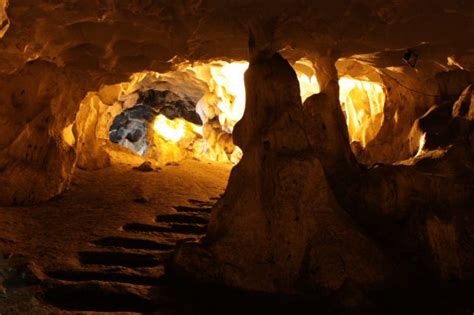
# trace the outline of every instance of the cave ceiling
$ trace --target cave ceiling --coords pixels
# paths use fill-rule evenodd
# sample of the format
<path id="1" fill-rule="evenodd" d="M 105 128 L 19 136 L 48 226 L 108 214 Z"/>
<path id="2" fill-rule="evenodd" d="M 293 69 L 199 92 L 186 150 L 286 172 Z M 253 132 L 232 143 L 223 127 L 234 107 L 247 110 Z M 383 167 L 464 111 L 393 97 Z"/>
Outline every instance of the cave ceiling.
<path id="1" fill-rule="evenodd" d="M 401 56 L 406 49 L 413 48 L 419 51 L 421 59 L 446 65 L 447 57 L 452 56 L 461 67 L 471 70 L 474 63 L 474 49 L 472 41 L 474 37 L 474 2 L 463 0 L 333 0 L 329 1 L 289 0 L 266 1 L 258 0 L 189 0 L 171 1 L 67 0 L 1 0 L 0 5 L 0 42 L 2 53 L 0 57 L 0 72 L 11 73 L 29 61 L 39 59 L 53 63 L 59 66 L 110 74 L 126 74 L 143 70 L 163 71 L 169 68 L 174 57 L 190 60 L 207 60 L 215 58 L 248 59 L 247 42 L 250 28 L 265 38 L 266 42 L 289 59 L 307 56 L 331 55 L 337 58 L 353 57 L 360 62 L 378 67 L 399 66 L 403 64 Z"/>

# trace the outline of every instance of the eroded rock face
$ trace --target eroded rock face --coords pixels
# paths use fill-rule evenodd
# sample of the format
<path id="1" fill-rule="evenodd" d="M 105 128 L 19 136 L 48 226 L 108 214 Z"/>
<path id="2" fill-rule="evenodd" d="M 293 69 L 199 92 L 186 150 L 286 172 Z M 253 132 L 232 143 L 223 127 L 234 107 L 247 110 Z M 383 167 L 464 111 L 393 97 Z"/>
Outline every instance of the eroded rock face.
<path id="1" fill-rule="evenodd" d="M 78 74 L 73 72 L 66 72 L 47 62 L 36 61 L 27 64 L 24 68 L 11 75 L 1 75 L 1 104 L 2 138 L 0 146 L 0 182 L 2 188 L 0 194 L 0 204 L 19 204 L 32 203 L 48 199 L 61 192 L 67 187 L 75 160 L 75 151 L 62 139 L 62 130 L 73 121 L 76 106 L 84 95 L 84 91 L 78 88 L 77 84 L 80 80 Z"/>
<path id="2" fill-rule="evenodd" d="M 148 130 L 153 128 L 152 123 L 157 115 L 162 115 L 171 120 L 178 118 L 182 118 L 196 125 L 203 125 L 202 121 L 196 110 L 196 104 L 190 100 L 181 98 L 176 94 L 167 90 L 162 91 L 150 89 L 143 92 L 138 92 L 139 96 L 135 105 L 125 110 L 114 118 L 112 125 L 110 127 L 109 135 L 110 141 L 121 145 L 132 150 L 142 156 L 146 154 L 149 146 L 153 140 L 153 132 Z"/>
<path id="3" fill-rule="evenodd" d="M 144 105 L 138 105 L 124 111 L 113 119 L 114 120 L 110 128 L 109 135 L 110 140 L 114 143 L 118 143 L 132 150 L 142 156 L 144 155 L 148 147 L 147 139 L 148 129 L 155 116 L 155 114 L 150 106 Z"/>
<path id="4" fill-rule="evenodd" d="M 420 54 L 428 58 L 417 64 L 415 68 L 403 64 L 401 56 L 402 50 L 388 51 L 366 55 L 357 55 L 350 58 L 338 59 L 337 64 L 339 76 L 344 75 L 365 80 L 376 82 L 383 85 L 385 94 L 385 103 L 383 108 L 382 117 L 374 116 L 373 124 L 366 124 L 368 128 L 380 127 L 376 132 L 376 136 L 367 142 L 365 147 L 354 143 L 353 144 L 359 162 L 368 165 L 379 163 L 390 164 L 413 157 L 413 146 L 411 132 L 413 124 L 434 105 L 441 106 L 452 106 L 466 87 L 473 84 L 474 77 L 472 72 L 461 69 L 457 66 L 450 65 L 449 57 L 447 67 L 442 66 L 442 62 L 433 61 L 442 57 L 433 51 L 435 56 L 431 55 L 425 43 L 418 48 Z M 444 56 L 449 55 L 450 47 L 444 47 Z M 382 119 L 381 126 L 378 119 Z"/>
<path id="5" fill-rule="evenodd" d="M 430 149 L 422 156 L 401 165 L 389 165 L 366 168 L 357 163 L 351 150 L 347 130 L 338 100 L 337 77 L 333 60 L 326 58 L 319 63 L 327 75 L 321 78 L 322 92 L 307 99 L 303 107 L 299 100 L 294 75 L 283 57 L 267 52 L 255 56 L 246 74 L 247 105 L 244 117 L 235 127 L 234 140 L 245 151 L 242 161 L 233 169 L 225 195 L 213 209 L 208 235 L 201 243 L 184 243 L 177 249 L 173 264 L 178 272 L 198 279 L 256 291 L 305 294 L 315 292 L 326 294 L 345 304 L 346 298 L 390 283 L 399 288 L 430 281 L 469 281 L 472 277 L 473 249 L 472 219 L 473 181 L 472 164 L 474 160 L 470 144 L 473 128 L 463 127 L 464 137 L 449 140 L 442 155 Z M 448 110 L 449 120 L 439 125 L 449 129 L 451 114 Z M 470 98 L 463 95 L 458 105 Z"/>
<path id="6" fill-rule="evenodd" d="M 69 72 L 80 73 L 69 87 L 83 97 L 87 91 L 97 91 L 101 84 L 123 82 L 134 72 L 152 70 L 163 72 L 172 68 L 175 55 L 192 61 L 219 58 L 230 58 L 244 60 L 248 58 L 246 46 L 248 25 L 270 20 L 266 27 L 273 30 L 272 51 L 284 50 L 284 55 L 292 61 L 304 56 L 314 60 L 329 53 L 334 58 L 350 57 L 379 69 L 404 65 L 402 58 L 405 49 L 414 47 L 419 55 L 419 65 L 440 71 L 439 65 L 446 63 L 447 53 L 451 59 L 451 68 L 462 68 L 468 73 L 474 62 L 470 42 L 465 40 L 472 37 L 473 6 L 471 2 L 428 1 L 412 0 L 401 3 L 394 1 L 321 1 L 311 2 L 279 1 L 269 7 L 266 1 L 243 3 L 239 1 L 187 1 L 163 3 L 148 1 L 33 1 L 0 1 L 0 36 L 1 40 L 0 71 L 6 81 L 11 81 L 27 67 L 32 71 L 44 71 L 38 67 L 30 67 L 32 61 L 45 62 L 70 76 Z M 404 97 L 406 91 L 402 89 L 395 96 L 391 96 L 380 135 L 367 151 L 372 152 L 361 159 L 368 164 L 375 162 L 391 162 L 410 157 L 406 138 L 413 122 L 433 104 L 414 97 Z M 55 141 L 48 142 L 50 138 L 59 138 L 64 127 L 68 126 L 79 107 L 79 102 L 74 98 L 75 104 L 54 113 L 55 127 L 49 129 L 50 137 L 28 136 L 28 143 L 33 147 L 40 147 L 52 152 L 61 151 Z M 59 192 L 65 187 L 63 178 L 70 175 L 42 178 L 53 191 L 40 193 L 33 198 L 15 198 L 11 195 L 16 188 L 5 188 L 3 201 L 8 204 L 16 200 L 40 201 Z M 97 161 L 80 163 L 93 167 L 102 167 L 108 163 L 97 145 L 85 150 L 98 155 Z M 17 163 L 15 154 L 6 151 L 1 153 L 4 165 Z M 73 163 L 66 159 L 54 168 L 70 174 Z M 8 144 L 13 129 L 6 127 L 1 131 L 8 135 L 1 140 Z M 48 173 L 43 162 L 35 161 L 41 168 L 35 175 Z M 405 112 L 398 111 L 399 104 L 406 102 L 417 106 L 407 106 Z M 400 74 L 405 83 L 414 72 Z M 9 184 L 11 174 L 2 173 L 4 182 Z M 27 150 L 16 148 L 17 155 L 27 155 Z M 408 122 L 402 124 L 394 123 L 395 117 Z M 30 73 L 33 77 L 41 79 L 43 73 Z M 10 120 L 10 115 L 2 113 L 2 120 Z M 442 86 L 451 92 L 451 83 Z M 433 25 L 440 25 L 438 30 L 433 32 Z M 65 97 L 64 104 L 74 99 Z M 58 82 L 61 91 L 65 83 Z M 49 90 L 61 94 L 51 86 Z M 402 136 L 393 138 L 393 132 Z M 417 12 L 425 12 L 421 18 Z M 197 120 L 197 115 L 189 118 Z M 8 105 L 2 106 L 7 111 Z M 49 107 L 43 104 L 42 109 Z"/>
<path id="7" fill-rule="evenodd" d="M 470 47 L 465 38 L 472 38 L 471 24 L 474 10 L 470 1 L 419 0 L 395 1 L 316 1 L 309 3 L 305 1 L 280 0 L 271 6 L 265 1 L 229 1 L 225 3 L 216 0 L 206 1 L 189 0 L 177 2 L 129 1 L 93 1 L 71 0 L 60 2 L 23 0 L 10 2 L 7 12 L 12 24 L 3 37 L 9 54 L 16 54 L 15 58 L 0 60 L 7 66 L 15 68 L 25 60 L 39 56 L 63 64 L 91 69 L 103 69 L 128 72 L 146 69 L 160 71 L 169 66 L 166 62 L 176 55 L 194 60 L 203 60 L 222 56 L 239 59 L 246 59 L 247 25 L 252 20 L 272 18 L 275 32 L 275 50 L 292 46 L 300 53 L 330 49 L 341 52 L 341 56 L 412 47 L 424 42 L 448 45 L 459 60 L 474 61 L 466 53 Z M 422 49 L 419 59 L 423 60 L 425 55 Z M 428 51 L 433 54 L 433 49 L 429 46 Z"/>
<path id="8" fill-rule="evenodd" d="M 3 0 L 1 1 L 0 2 L 0 39 L 4 36 L 8 29 L 10 24 L 6 11 L 6 9 L 8 5 L 8 1 L 7 0 Z"/>
<path id="9" fill-rule="evenodd" d="M 288 293 L 319 291 L 334 294 L 344 291 L 349 282 L 358 288 L 375 286 L 384 280 L 390 269 L 390 265 L 376 245 L 361 232 L 339 205 L 327 180 L 320 156 L 334 157 L 341 153 L 339 143 L 318 144 L 320 148 L 330 148 L 324 152 L 311 148 L 319 139 L 310 140 L 299 95 L 298 85 L 295 74 L 287 62 L 278 53 L 267 57 L 259 57 L 251 64 L 246 74 L 247 108 L 243 118 L 235 127 L 234 140 L 245 152 L 242 161 L 233 169 L 226 193 L 213 211 L 208 234 L 203 244 L 184 244 L 177 252 L 175 262 L 179 269 L 203 280 L 220 282 L 241 288 L 258 291 Z M 334 102 L 324 105 L 337 105 L 337 93 L 328 89 L 328 94 L 336 97 Z M 331 116 L 332 108 L 318 108 L 323 112 Z"/>
<path id="10" fill-rule="evenodd" d="M 154 109 L 155 115 L 161 114 L 171 120 L 181 117 L 188 121 L 197 125 L 202 125 L 203 123 L 200 117 L 196 111 L 196 104 L 192 100 L 181 97 L 171 91 L 165 90 L 163 91 L 150 89 L 141 93 L 139 98 L 136 104 L 143 104 Z"/>

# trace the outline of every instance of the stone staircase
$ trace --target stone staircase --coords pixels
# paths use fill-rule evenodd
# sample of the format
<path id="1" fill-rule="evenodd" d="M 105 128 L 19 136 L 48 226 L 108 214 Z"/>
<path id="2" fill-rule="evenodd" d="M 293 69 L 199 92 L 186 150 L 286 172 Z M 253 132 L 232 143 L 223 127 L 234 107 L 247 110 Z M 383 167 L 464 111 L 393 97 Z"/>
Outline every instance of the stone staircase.
<path id="1" fill-rule="evenodd" d="M 80 262 L 78 269 L 68 269 L 46 270 L 45 274 L 49 278 L 44 281 L 45 291 L 42 298 L 46 303 L 65 311 L 92 312 L 161 312 L 165 310 L 175 310 L 180 298 L 179 293 L 172 289 L 165 275 L 164 261 L 172 256 L 176 242 L 186 239 L 197 239 L 205 234 L 212 206 L 218 198 L 210 198 L 209 202 L 189 199 L 189 205 L 176 206 L 173 213 L 157 215 L 154 224 L 147 224 L 139 222 L 130 222 L 121 227 L 121 235 L 104 237 L 93 241 L 92 245 L 97 249 L 77 252 L 77 258 Z"/>

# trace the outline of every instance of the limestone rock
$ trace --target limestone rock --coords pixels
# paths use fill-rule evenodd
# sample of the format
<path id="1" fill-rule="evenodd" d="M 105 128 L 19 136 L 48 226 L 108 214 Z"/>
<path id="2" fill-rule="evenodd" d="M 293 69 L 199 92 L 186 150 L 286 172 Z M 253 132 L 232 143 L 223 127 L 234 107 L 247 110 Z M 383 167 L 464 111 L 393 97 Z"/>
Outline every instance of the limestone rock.
<path id="1" fill-rule="evenodd" d="M 83 169 L 97 169 L 104 168 L 110 165 L 111 161 L 109 156 L 103 147 L 103 143 L 97 139 L 97 133 L 96 126 L 100 125 L 100 121 L 102 118 L 103 106 L 100 100 L 100 98 L 95 95 L 89 94 L 81 104 L 79 111 L 76 116 L 74 128 L 77 141 L 76 148 L 78 156 L 77 165 Z"/>
<path id="2" fill-rule="evenodd" d="M 141 93 L 139 98 L 136 104 L 144 104 L 153 108 L 156 114 L 162 114 L 171 120 L 176 118 L 181 117 L 192 123 L 199 125 L 202 125 L 202 120 L 196 112 L 196 105 L 189 99 L 183 98 L 168 90 L 162 91 L 150 89 Z"/>
<path id="3" fill-rule="evenodd" d="M 2 105 L 0 109 L 2 137 L 0 144 L 0 203 L 5 204 L 27 204 L 46 200 L 63 191 L 69 183 L 76 158 L 74 149 L 63 140 L 62 131 L 74 119 L 74 110 L 84 95 L 81 89 L 73 88 L 79 79 L 76 73 L 62 71 L 54 65 L 46 62 L 36 61 L 28 64 L 22 69 L 10 75 L 0 75 L 1 86 L 0 96 Z"/>
<path id="4" fill-rule="evenodd" d="M 307 2 L 280 1 L 269 8 L 265 2 L 217 1 L 204 2 L 191 0 L 156 4 L 146 1 L 107 1 L 99 4 L 75 0 L 65 2 L 51 1 L 2 1 L 0 5 L 0 36 L 1 40 L 0 71 L 2 78 L 2 94 L 0 154 L 0 171 L 7 167 L 20 177 L 4 171 L 1 176 L 2 190 L 0 201 L 6 204 L 42 201 L 62 192 L 67 186 L 77 157 L 82 168 L 104 167 L 109 163 L 102 139 L 88 149 L 78 148 L 76 158 L 70 146 L 62 147 L 61 132 L 73 122 L 81 101 L 88 91 L 104 90 L 98 94 L 102 104 L 111 105 L 121 98 L 114 95 L 119 90 L 129 89 L 130 95 L 122 110 L 135 103 L 142 86 L 111 86 L 116 83 L 126 81 L 131 74 L 147 70 L 165 72 L 173 68 L 177 60 L 199 61 L 221 59 L 247 60 L 249 56 L 246 46 L 249 26 L 253 25 L 255 37 L 269 39 L 257 43 L 262 50 L 280 51 L 293 58 L 305 56 L 313 61 L 332 53 L 332 59 L 345 58 L 372 67 L 383 75 L 388 97 L 383 123 L 377 137 L 367 145 L 360 160 L 367 164 L 390 163 L 410 157 L 408 137 L 412 123 L 435 102 L 432 97 L 409 91 L 401 85 L 428 95 L 452 95 L 472 83 L 473 54 L 465 39 L 473 37 L 471 2 L 429 1 L 363 1 Z M 423 61 L 417 69 L 406 69 L 401 57 L 407 48 L 416 49 Z M 189 86 L 180 90 L 195 103 L 206 93 L 198 79 Z M 48 152 L 48 158 L 38 157 L 35 168 L 21 161 L 28 149 Z M 189 82 L 184 72 L 177 82 L 160 75 L 160 88 L 167 90 L 178 82 Z M 367 68 L 342 66 L 341 76 L 349 72 L 367 74 Z M 25 130 L 22 139 L 15 142 L 17 148 L 9 147 L 20 133 L 20 129 Z M 189 110 L 187 120 L 198 122 L 198 116 Z M 88 160 L 81 151 L 97 155 Z M 30 186 L 45 187 L 35 193 Z M 422 12 L 427 23 L 422 23 L 418 12 Z M 23 121 L 12 118 L 20 112 Z M 27 186 L 16 192 L 20 182 Z M 252 18 L 248 12 L 255 13 L 259 18 Z M 16 109 L 11 110 L 11 96 Z M 398 104 L 411 104 L 401 109 Z M 433 25 L 440 26 L 434 33 Z M 450 61 L 446 67 L 447 53 Z"/>
<path id="5" fill-rule="evenodd" d="M 376 289 L 383 282 L 405 286 L 426 276 L 445 282 L 451 277 L 465 281 L 472 277 L 472 265 L 474 254 L 472 250 L 472 215 L 464 210 L 473 206 L 472 175 L 473 156 L 467 144 L 472 138 L 472 125 L 465 119 L 459 120 L 443 107 L 434 107 L 415 124 L 431 134 L 441 136 L 440 130 L 449 130 L 441 155 L 429 147 L 427 153 L 402 165 L 376 165 L 370 168 L 359 165 L 352 154 L 345 122 L 338 100 L 337 77 L 333 61 L 321 62 L 327 75 L 323 76 L 322 93 L 308 98 L 302 108 L 298 96 L 298 88 L 291 70 L 280 55 L 256 55 L 246 74 L 247 107 L 244 116 L 234 129 L 234 142 L 242 148 L 244 153 L 242 160 L 232 171 L 226 193 L 213 209 L 207 237 L 200 243 L 185 243 L 178 247 L 174 260 L 176 271 L 198 279 L 256 291 L 294 293 L 322 292 L 331 296 L 343 296 L 347 287 L 354 291 Z"/>
<path id="6" fill-rule="evenodd" d="M 147 161 L 136 167 L 134 167 L 135 170 L 143 172 L 150 172 L 154 170 L 153 166 L 152 166 L 151 162 Z"/>
<path id="7" fill-rule="evenodd" d="M 463 117 L 469 120 L 474 120 L 474 100 L 473 85 L 469 85 L 466 89 L 464 89 L 459 98 L 455 103 L 453 107 L 452 114 L 455 117 Z"/>
<path id="8" fill-rule="evenodd" d="M 9 28 L 10 24 L 10 22 L 6 12 L 6 10 L 8 6 L 8 0 L 1 0 L 0 3 L 0 39 L 3 37 Z"/>
<path id="9" fill-rule="evenodd" d="M 267 59 L 262 57 L 251 64 L 246 74 L 247 107 L 244 116 L 235 128 L 234 141 L 245 151 L 241 162 L 233 169 L 225 195 L 213 210 L 207 236 L 203 244 L 183 244 L 176 253 L 175 264 L 178 270 L 206 281 L 223 283 L 245 289 L 277 293 L 290 293 L 318 291 L 334 294 L 349 281 L 360 287 L 374 287 L 385 278 L 391 267 L 381 252 L 353 223 L 340 207 L 332 192 L 316 150 L 312 150 L 307 137 L 296 75 L 286 61 L 277 53 Z"/>

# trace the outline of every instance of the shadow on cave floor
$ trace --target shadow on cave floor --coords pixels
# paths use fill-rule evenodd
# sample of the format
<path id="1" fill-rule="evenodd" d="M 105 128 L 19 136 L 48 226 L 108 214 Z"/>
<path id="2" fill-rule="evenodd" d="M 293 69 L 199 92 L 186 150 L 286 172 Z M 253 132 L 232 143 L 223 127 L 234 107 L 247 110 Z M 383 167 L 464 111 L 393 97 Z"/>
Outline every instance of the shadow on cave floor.
<path id="1" fill-rule="evenodd" d="M 20 207 L 0 207 L 0 314 L 45 313 L 65 311 L 130 311 L 140 312 L 160 309 L 160 299 L 173 300 L 163 284 L 164 262 L 172 253 L 177 241 L 184 239 L 195 239 L 205 234 L 211 208 L 223 192 L 232 166 L 228 164 L 188 160 L 146 172 L 135 169 L 130 165 L 122 164 L 95 171 L 76 170 L 70 189 L 63 194 L 41 205 Z"/>
<path id="2" fill-rule="evenodd" d="M 165 274 L 165 263 L 171 256 L 177 240 L 194 239 L 205 234 L 212 206 L 223 192 L 227 183 L 231 165 L 188 160 L 148 172 L 137 171 L 130 165 L 117 165 L 97 171 L 77 170 L 70 189 L 62 195 L 38 206 L 0 208 L 0 284 L 0 314 L 55 314 L 65 312 L 129 312 L 166 314 L 341 314 L 341 308 L 322 297 L 317 300 L 249 294 L 224 288 L 198 284 Z M 411 313 L 444 314 L 443 310 L 450 309 L 450 297 L 412 289 L 402 299 L 407 297 L 420 305 L 420 309 L 397 305 L 398 296 L 378 296 L 385 314 Z M 424 308 L 431 300 L 439 300 L 444 308 Z"/>

